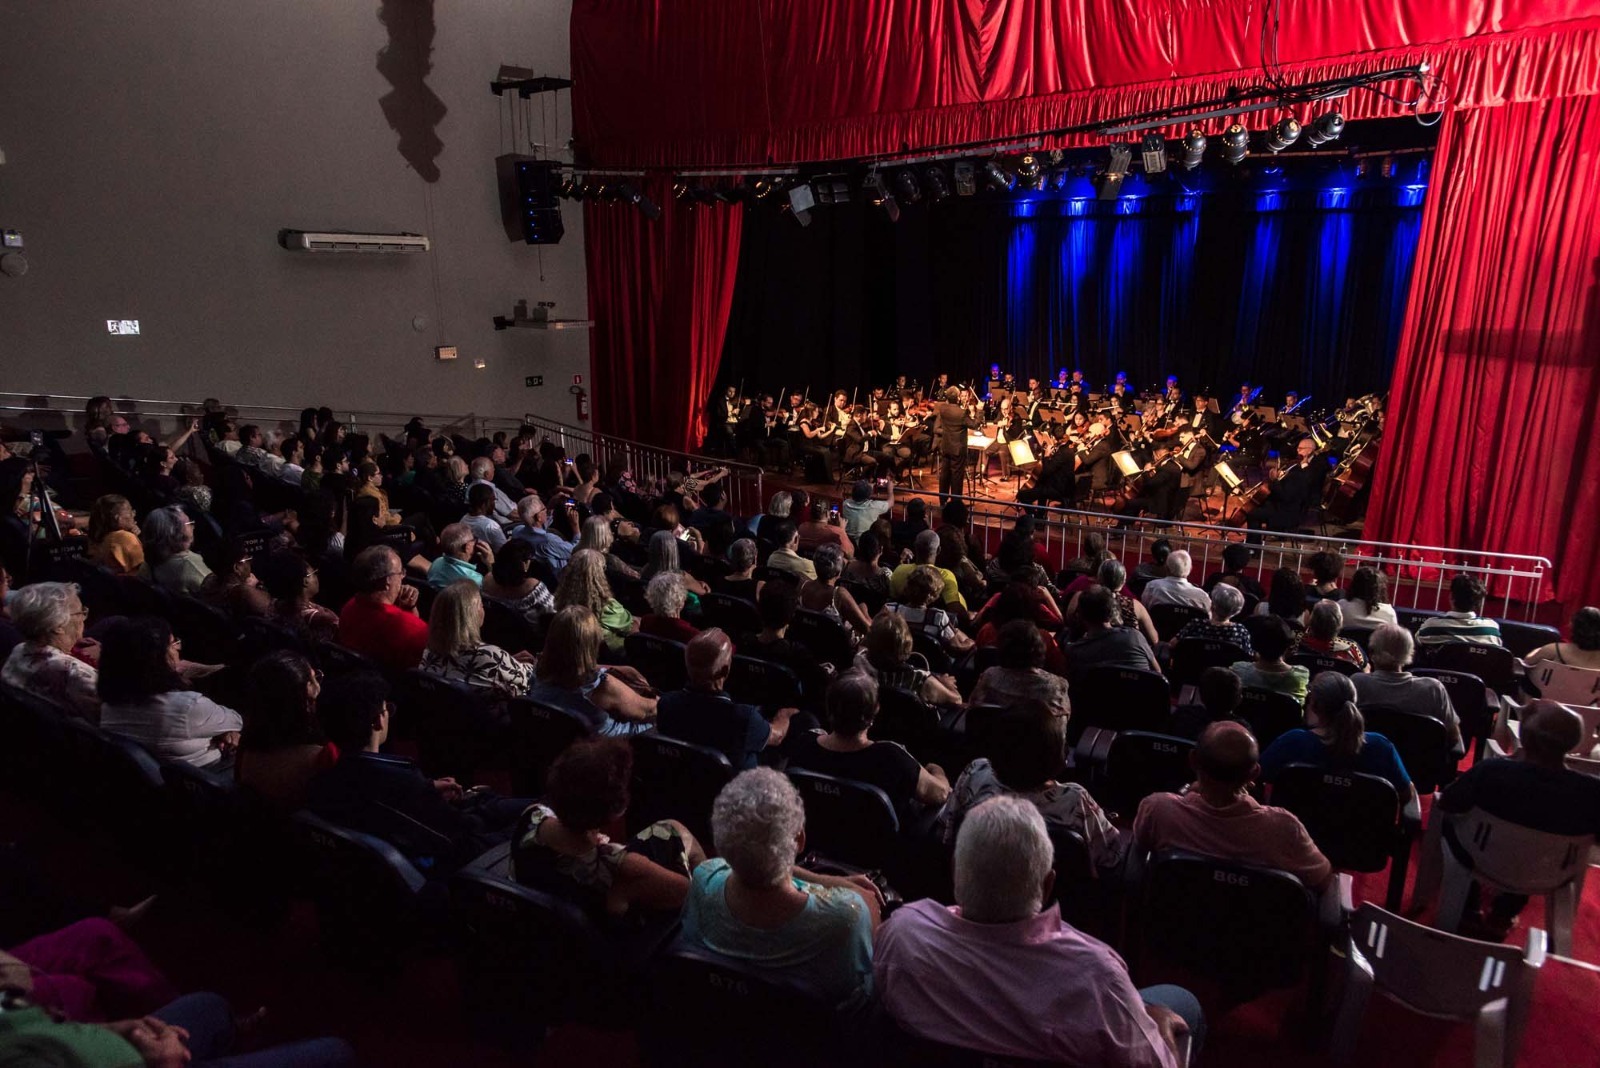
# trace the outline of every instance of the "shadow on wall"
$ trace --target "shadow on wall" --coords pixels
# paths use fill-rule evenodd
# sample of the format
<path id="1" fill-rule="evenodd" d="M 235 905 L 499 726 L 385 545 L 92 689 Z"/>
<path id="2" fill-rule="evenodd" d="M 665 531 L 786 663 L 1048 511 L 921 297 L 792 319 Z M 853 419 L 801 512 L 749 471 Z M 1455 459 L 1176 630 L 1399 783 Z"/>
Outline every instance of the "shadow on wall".
<path id="1" fill-rule="evenodd" d="M 399 134 L 398 148 L 401 155 L 426 182 L 435 183 L 441 175 L 436 160 L 445 146 L 434 131 L 448 110 L 443 102 L 425 83 L 431 68 L 430 55 L 435 31 L 432 0 L 382 0 L 378 16 L 388 31 L 388 45 L 377 54 L 377 69 L 393 89 L 379 100 L 389 125 Z"/>

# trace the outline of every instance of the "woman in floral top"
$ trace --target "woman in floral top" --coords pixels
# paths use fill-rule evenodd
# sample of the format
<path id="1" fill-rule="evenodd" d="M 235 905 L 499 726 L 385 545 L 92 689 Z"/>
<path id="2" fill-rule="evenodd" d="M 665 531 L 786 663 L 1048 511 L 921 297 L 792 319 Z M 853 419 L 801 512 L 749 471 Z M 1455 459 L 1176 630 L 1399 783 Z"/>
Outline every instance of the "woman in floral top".
<path id="1" fill-rule="evenodd" d="M 1121 862 L 1124 848 L 1118 832 L 1088 792 L 1080 784 L 1057 781 L 1065 766 L 1067 716 L 1057 714 L 1042 702 L 1030 700 L 1013 704 L 997 717 L 990 736 L 992 756 L 973 761 L 960 775 L 937 820 L 946 844 L 953 843 L 966 812 L 987 798 L 1010 794 L 1029 800 L 1039 809 L 1048 826 L 1074 832 L 1083 837 L 1095 869 L 1109 870 Z"/>
<path id="2" fill-rule="evenodd" d="M 76 585 L 68 583 L 36 583 L 14 592 L 8 604 L 11 619 L 26 640 L 12 650 L 0 674 L 5 684 L 47 700 L 95 723 L 99 720 L 101 708 L 97 669 L 72 654 L 82 639 L 87 611 L 80 600 Z"/>
<path id="3" fill-rule="evenodd" d="M 504 696 L 525 696 L 532 681 L 534 657 L 525 651 L 513 654 L 481 640 L 480 629 L 485 615 L 478 585 L 464 580 L 453 583 L 438 594 L 430 611 L 428 644 L 420 664 L 420 670 L 466 685 L 493 690 Z"/>

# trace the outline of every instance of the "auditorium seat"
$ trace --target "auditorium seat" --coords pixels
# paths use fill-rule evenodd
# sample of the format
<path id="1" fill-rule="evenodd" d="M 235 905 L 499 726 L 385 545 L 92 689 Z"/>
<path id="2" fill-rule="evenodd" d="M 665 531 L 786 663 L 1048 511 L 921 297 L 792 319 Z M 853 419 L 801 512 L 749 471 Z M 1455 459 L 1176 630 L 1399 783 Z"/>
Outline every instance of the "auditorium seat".
<path id="1" fill-rule="evenodd" d="M 1070 680 L 1069 688 L 1073 712 L 1068 729 L 1068 745 L 1074 745 L 1089 727 L 1115 731 L 1134 730 L 1162 732 L 1169 726 L 1171 715 L 1171 695 L 1168 681 L 1164 676 L 1151 672 L 1125 668 L 1098 666 L 1081 671 Z"/>
<path id="2" fill-rule="evenodd" d="M 419 766 L 431 777 L 452 777 L 464 784 L 476 782 L 479 769 L 504 767 L 509 718 L 502 698 L 494 690 L 466 685 L 417 668 L 403 673 L 394 686 L 395 722 L 404 726 L 403 735 L 417 738 Z"/>
<path id="3" fill-rule="evenodd" d="M 1302 703 L 1290 695 L 1247 687 L 1242 690 L 1238 715 L 1248 723 L 1262 750 L 1284 733 L 1302 726 L 1304 715 Z"/>
<path id="4" fill-rule="evenodd" d="M 736 644 L 748 642 L 763 629 L 757 607 L 752 602 L 726 594 L 708 593 L 700 596 L 700 607 L 705 628 L 715 627 L 724 630 Z"/>
<path id="5" fill-rule="evenodd" d="M 238 660 L 241 665 L 249 665 L 267 654 L 282 650 L 310 657 L 313 652 L 312 643 L 302 634 L 286 626 L 264 617 L 248 616 L 238 620 L 238 638 L 236 646 Z"/>
<path id="6" fill-rule="evenodd" d="M 335 825 L 303 810 L 292 817 L 304 857 L 323 950 L 338 963 L 364 973 L 378 975 L 391 970 L 425 935 L 427 880 L 396 848 L 379 838 Z"/>
<path id="7" fill-rule="evenodd" d="M 523 697 L 510 699 L 507 704 L 510 732 L 509 756 L 513 797 L 536 798 L 543 794 L 545 778 L 552 763 L 574 741 L 592 735 L 588 725 L 562 708 Z"/>
<path id="8" fill-rule="evenodd" d="M 1412 667 L 1411 673 L 1420 677 L 1435 678 L 1443 685 L 1460 722 L 1460 728 L 1463 739 L 1473 739 L 1476 743 L 1476 759 L 1482 759 L 1485 743 L 1492 734 L 1497 709 L 1489 703 L 1487 690 L 1482 679 L 1470 673 L 1433 667 Z"/>
<path id="9" fill-rule="evenodd" d="M 894 806 L 885 793 L 876 786 L 790 767 L 786 773 L 801 795 L 805 808 L 808 851 L 835 862 L 869 868 L 884 868 L 893 861 L 898 850 L 899 820 Z"/>
<path id="10" fill-rule="evenodd" d="M 793 671 L 782 665 L 743 655 L 734 655 L 725 688 L 735 701 L 758 705 L 767 713 L 788 707 L 804 707 L 802 683 Z"/>
<path id="11" fill-rule="evenodd" d="M 195 662 L 209 664 L 227 664 L 237 660 L 238 626 L 224 610 L 193 597 L 177 596 L 171 598 L 166 616 L 176 636 L 182 640 L 184 658 Z"/>
<path id="12" fill-rule="evenodd" d="M 1497 621 L 1505 647 L 1515 656 L 1522 657 L 1544 645 L 1561 641 L 1561 634 L 1558 628 L 1549 625 L 1502 619 Z"/>
<path id="13" fill-rule="evenodd" d="M 519 611 L 503 601 L 485 595 L 482 599 L 484 610 L 484 619 L 481 630 L 482 640 L 513 653 L 524 651 L 536 653 L 542 649 L 542 636 L 538 628 Z"/>
<path id="14" fill-rule="evenodd" d="M 1442 721 L 1423 714 L 1383 705 L 1362 705 L 1360 709 L 1367 730 L 1381 734 L 1393 744 L 1419 793 L 1430 793 L 1452 782 L 1456 778 L 1458 761 L 1452 750 L 1446 725 Z"/>
<path id="15" fill-rule="evenodd" d="M 666 692 L 684 689 L 688 684 L 685 643 L 637 632 L 627 636 L 623 645 L 628 664 L 638 670 L 657 691 Z"/>
<path id="16" fill-rule="evenodd" d="M 1477 675 L 1489 689 L 1499 696 L 1506 696 L 1512 692 L 1516 659 L 1510 651 L 1499 646 L 1457 642 L 1450 642 L 1434 645 L 1418 645 L 1416 652 L 1416 661 L 1419 666 Z"/>
<path id="17" fill-rule="evenodd" d="M 1191 605 L 1159 604 L 1147 609 L 1161 641 L 1171 641 L 1183 627 L 1190 622 L 1206 620 L 1209 616 L 1209 611 Z"/>
<path id="18" fill-rule="evenodd" d="M 1112 739 L 1102 768 L 1091 781 L 1095 798 L 1106 809 L 1126 814 L 1136 813 L 1140 800 L 1155 793 L 1180 791 L 1195 779 L 1189 761 L 1196 744 L 1193 740 L 1171 735 L 1137 730 L 1124 730 L 1116 733 Z"/>
<path id="19" fill-rule="evenodd" d="M 1376 990 L 1393 1002 L 1433 1020 L 1462 1020 L 1474 1024 L 1475 1042 L 1474 1064 L 1512 1067 L 1518 1063 L 1533 1000 L 1534 984 L 1547 953 L 1544 932 L 1536 928 L 1529 930 L 1526 948 L 1486 943 L 1449 934 L 1414 923 L 1367 902 L 1354 913 L 1343 969 L 1343 995 L 1336 1011 L 1329 1061 L 1340 1068 L 1354 1064 L 1370 995 Z"/>
<path id="20" fill-rule="evenodd" d="M 1378 776 L 1340 771 L 1304 764 L 1291 764 L 1279 771 L 1271 786 L 1270 803 L 1294 813 L 1336 870 L 1369 873 L 1390 869 L 1386 906 L 1395 911 L 1401 910 L 1411 847 L 1421 833 L 1421 813 L 1415 799 L 1404 809 L 1393 785 Z"/>
<path id="21" fill-rule="evenodd" d="M 850 630 L 842 623 L 820 612 L 800 609 L 796 613 L 787 633 L 788 638 L 805 646 L 820 660 L 831 663 L 839 673 L 849 669 L 855 655 Z"/>
<path id="22" fill-rule="evenodd" d="M 1171 658 L 1167 672 L 1174 694 L 1186 686 L 1196 685 L 1201 673 L 1208 667 L 1229 667 L 1234 663 L 1252 659 L 1243 647 L 1231 642 L 1191 637 L 1174 641 L 1171 647 Z"/>
<path id="23" fill-rule="evenodd" d="M 713 853 L 710 817 L 715 798 L 736 774 L 726 755 L 718 750 L 669 737 L 656 732 L 632 735 L 633 766 L 628 815 L 629 832 L 633 833 L 659 820 L 678 819 L 709 851 Z"/>
<path id="24" fill-rule="evenodd" d="M 1302 651 L 1293 653 L 1286 657 L 1286 662 L 1292 665 L 1302 666 L 1307 668 L 1312 678 L 1325 671 L 1334 671 L 1347 676 L 1359 674 L 1361 669 L 1355 664 L 1348 660 L 1326 654 Z"/>

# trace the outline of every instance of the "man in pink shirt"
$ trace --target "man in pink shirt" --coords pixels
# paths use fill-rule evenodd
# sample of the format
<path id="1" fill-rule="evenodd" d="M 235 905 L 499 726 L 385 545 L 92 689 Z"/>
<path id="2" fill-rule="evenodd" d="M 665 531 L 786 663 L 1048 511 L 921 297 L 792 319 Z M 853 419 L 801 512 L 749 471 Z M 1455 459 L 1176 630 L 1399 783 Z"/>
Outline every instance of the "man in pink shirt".
<path id="1" fill-rule="evenodd" d="M 387 669 L 398 672 L 417 667 L 428 642 L 428 624 L 417 615 L 418 592 L 402 582 L 405 570 L 398 555 L 387 546 L 375 545 L 361 551 L 352 563 L 350 580 L 357 591 L 340 613 L 339 643 L 369 657 Z"/>
<path id="2" fill-rule="evenodd" d="M 1220 721 L 1205 728 L 1190 759 L 1198 781 L 1184 794 L 1161 793 L 1147 797 L 1140 805 L 1133 830 L 1137 845 L 1149 851 L 1180 849 L 1212 857 L 1278 869 L 1295 875 L 1309 889 L 1318 893 L 1329 884 L 1333 870 L 1295 815 L 1283 809 L 1261 805 L 1247 791 L 1260 772 L 1258 742 L 1240 722 Z"/>
<path id="3" fill-rule="evenodd" d="M 1169 986 L 1135 989 L 1124 963 L 1112 949 L 1063 922 L 1057 905 L 1041 908 L 1053 888 L 1052 849 L 1041 813 L 1031 802 L 1007 795 L 989 799 L 968 812 L 957 838 L 954 856 L 955 908 L 926 899 L 904 906 L 879 928 L 874 947 L 874 982 L 884 1008 L 901 1029 L 922 1039 L 994 1055 L 1123 1068 L 1176 1068 L 1191 1040 L 1197 1050 L 1204 1030 L 1198 1002 L 1185 989 Z"/>

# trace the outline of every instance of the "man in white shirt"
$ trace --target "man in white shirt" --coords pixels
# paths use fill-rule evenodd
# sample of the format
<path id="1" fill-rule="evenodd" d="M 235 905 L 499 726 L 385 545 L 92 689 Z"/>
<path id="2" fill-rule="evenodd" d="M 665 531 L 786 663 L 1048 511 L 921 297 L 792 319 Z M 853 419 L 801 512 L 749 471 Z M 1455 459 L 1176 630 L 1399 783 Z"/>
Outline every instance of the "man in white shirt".
<path id="1" fill-rule="evenodd" d="M 1211 602 L 1209 597 L 1203 589 L 1191 583 L 1188 577 L 1192 569 L 1192 558 L 1187 551 L 1179 549 L 1169 553 L 1166 560 L 1166 577 L 1154 579 L 1146 585 L 1140 597 L 1141 602 L 1148 608 L 1164 605 L 1181 605 L 1195 607 L 1209 615 Z"/>
<path id="2" fill-rule="evenodd" d="M 511 522 L 516 514 L 516 503 L 493 483 L 495 471 L 494 461 L 488 457 L 478 457 L 472 461 L 469 468 L 470 474 L 469 487 L 482 484 L 490 487 L 494 493 L 494 515 L 503 522 Z"/>
<path id="3" fill-rule="evenodd" d="M 894 503 L 894 484 L 889 483 L 887 500 L 874 500 L 872 482 L 863 479 L 855 482 L 850 500 L 844 502 L 840 508 L 846 535 L 854 541 L 867 531 L 878 518 L 890 512 Z"/>

